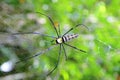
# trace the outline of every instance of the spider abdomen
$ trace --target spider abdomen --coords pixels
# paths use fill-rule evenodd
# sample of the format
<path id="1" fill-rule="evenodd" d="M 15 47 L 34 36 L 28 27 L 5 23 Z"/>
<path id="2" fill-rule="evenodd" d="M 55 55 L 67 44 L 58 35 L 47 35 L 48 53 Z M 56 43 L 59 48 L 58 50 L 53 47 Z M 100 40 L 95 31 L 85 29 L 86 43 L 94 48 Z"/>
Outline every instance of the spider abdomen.
<path id="1" fill-rule="evenodd" d="M 78 37 L 78 34 L 73 34 L 69 35 L 66 35 L 62 37 L 63 42 L 65 42 L 69 41 Z"/>

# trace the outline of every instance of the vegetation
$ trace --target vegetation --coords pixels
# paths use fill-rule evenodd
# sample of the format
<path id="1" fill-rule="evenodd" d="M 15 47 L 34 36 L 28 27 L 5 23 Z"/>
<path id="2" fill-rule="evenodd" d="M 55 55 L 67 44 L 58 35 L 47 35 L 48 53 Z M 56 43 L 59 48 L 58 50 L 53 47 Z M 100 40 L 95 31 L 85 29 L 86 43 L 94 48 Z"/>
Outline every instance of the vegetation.
<path id="1" fill-rule="evenodd" d="M 120 11 L 119 7 L 120 1 L 118 0 L 88 0 L 90 1 L 82 0 L 76 0 L 72 1 L 66 0 L 2 0 L 0 3 L 0 80 L 43 80 L 99 80 L 120 80 L 120 23 Z M 89 29 L 89 30 L 80 29 L 81 37 L 75 40 L 67 42 L 79 48 L 87 51 L 87 53 L 80 52 L 69 47 L 65 46 L 66 51 L 68 59 L 65 60 L 64 52 L 62 49 L 62 53 L 58 67 L 53 73 L 47 76 L 46 75 L 49 71 L 53 69 L 56 63 L 58 58 L 59 46 L 55 46 L 54 48 L 49 51 L 47 51 L 43 54 L 34 58 L 27 60 L 24 59 L 39 52 L 46 50 L 48 47 L 52 46 L 51 43 L 52 38 L 50 38 L 39 35 L 25 34 L 27 35 L 12 35 L 9 33 L 26 32 L 38 32 L 42 34 L 47 34 L 52 36 L 56 36 L 55 31 L 49 20 L 44 16 L 36 12 L 40 12 L 50 16 L 53 20 L 55 25 L 60 24 L 61 33 L 63 34 L 70 28 L 80 23 L 86 25 Z M 20 60 L 24 60 L 17 64 L 15 62 Z"/>

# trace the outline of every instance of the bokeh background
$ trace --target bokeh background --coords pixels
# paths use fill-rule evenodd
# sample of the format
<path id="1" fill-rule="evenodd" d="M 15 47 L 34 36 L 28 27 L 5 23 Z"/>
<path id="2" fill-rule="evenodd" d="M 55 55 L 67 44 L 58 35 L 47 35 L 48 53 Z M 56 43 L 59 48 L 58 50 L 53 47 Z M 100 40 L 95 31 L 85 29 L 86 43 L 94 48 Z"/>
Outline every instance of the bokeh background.
<path id="1" fill-rule="evenodd" d="M 120 0 L 76 0 L 72 1 L 68 0 L 0 0 L 0 80 L 120 80 Z M 47 18 L 35 12 L 40 12 L 50 16 L 53 19 L 54 23 L 60 23 L 61 32 L 64 33 L 70 28 L 74 26 L 79 23 L 85 24 L 89 29 L 88 31 L 83 31 L 81 28 L 81 37 L 75 41 L 68 42 L 88 52 L 83 54 L 83 53 L 75 50 L 66 46 L 65 46 L 68 58 L 66 62 L 65 57 L 62 51 L 58 68 L 50 75 L 46 76 L 47 73 L 54 67 L 57 60 L 59 50 L 59 46 L 56 46 L 52 49 L 44 54 L 29 60 L 25 60 L 24 59 L 29 56 L 33 55 L 46 49 L 51 46 L 50 42 L 52 38 L 47 38 L 40 35 L 34 35 L 30 34 L 26 35 L 12 35 L 9 33 L 24 32 L 39 32 L 42 34 L 48 34 L 54 36 L 56 36 L 55 32 L 52 26 Z M 20 60 L 24 60 L 22 63 L 15 64 L 15 62 Z"/>

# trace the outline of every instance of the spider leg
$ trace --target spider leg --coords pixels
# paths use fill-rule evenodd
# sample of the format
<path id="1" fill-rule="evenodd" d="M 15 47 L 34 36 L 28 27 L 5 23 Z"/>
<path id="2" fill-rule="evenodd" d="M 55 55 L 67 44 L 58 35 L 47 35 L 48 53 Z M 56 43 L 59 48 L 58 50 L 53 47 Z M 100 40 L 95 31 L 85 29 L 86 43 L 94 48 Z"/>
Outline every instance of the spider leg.
<path id="1" fill-rule="evenodd" d="M 0 34 L 4 34 L 13 35 L 22 35 L 26 34 L 24 35 L 29 34 L 35 34 L 47 37 L 56 38 L 56 37 L 45 34 L 42 34 L 38 32 L 19 32 L 21 33 L 17 32 L 19 33 L 14 33 L 4 32 L 0 32 Z"/>
<path id="2" fill-rule="evenodd" d="M 58 25 L 59 37 L 61 37 L 60 25 L 58 23 Z"/>
<path id="3" fill-rule="evenodd" d="M 89 30 L 89 28 L 83 24 L 78 24 L 74 27 L 70 28 L 67 32 L 62 35 L 64 36 L 65 35 L 74 29 L 79 26 L 83 26 Z"/>
<path id="4" fill-rule="evenodd" d="M 70 47 L 80 51 L 85 53 L 87 52 L 81 49 L 78 49 L 78 48 L 65 43 L 64 44 Z"/>
<path id="5" fill-rule="evenodd" d="M 47 52 L 52 49 L 55 45 L 53 46 L 48 48 L 43 51 L 38 52 L 35 54 L 24 59 L 17 61 L 16 64 L 18 64 L 18 63 L 26 61 L 30 59 L 38 56 L 46 52 Z"/>
<path id="6" fill-rule="evenodd" d="M 61 51 L 61 47 L 62 47 L 60 43 L 60 46 L 58 58 L 57 62 L 55 66 L 47 75 L 50 75 L 57 67 L 60 59 Z"/>
<path id="7" fill-rule="evenodd" d="M 49 19 L 55 30 L 58 37 L 59 37 L 59 34 L 55 26 L 53 21 L 50 16 L 44 14 L 40 12 L 35 12 L 45 16 Z"/>
<path id="8" fill-rule="evenodd" d="M 65 48 L 63 44 L 62 45 L 65 56 L 66 61 L 67 60 L 67 56 Z"/>

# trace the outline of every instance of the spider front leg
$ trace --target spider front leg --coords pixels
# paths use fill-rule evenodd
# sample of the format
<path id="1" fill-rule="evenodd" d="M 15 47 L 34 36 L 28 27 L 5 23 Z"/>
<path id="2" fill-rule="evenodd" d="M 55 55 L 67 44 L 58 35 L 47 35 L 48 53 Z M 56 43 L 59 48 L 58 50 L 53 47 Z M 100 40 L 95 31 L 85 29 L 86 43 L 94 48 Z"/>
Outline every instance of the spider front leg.
<path id="1" fill-rule="evenodd" d="M 58 58 L 57 62 L 55 66 L 47 75 L 50 75 L 58 66 L 60 60 L 61 50 L 62 45 L 60 43 L 60 46 Z"/>

